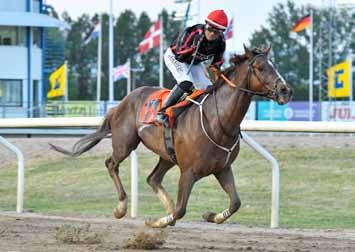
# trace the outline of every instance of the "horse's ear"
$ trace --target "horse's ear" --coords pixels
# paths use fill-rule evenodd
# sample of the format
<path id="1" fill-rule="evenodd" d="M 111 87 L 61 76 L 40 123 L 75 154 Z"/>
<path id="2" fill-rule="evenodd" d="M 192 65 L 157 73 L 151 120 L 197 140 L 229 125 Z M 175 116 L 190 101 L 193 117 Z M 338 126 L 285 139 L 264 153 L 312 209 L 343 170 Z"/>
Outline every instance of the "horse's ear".
<path id="1" fill-rule="evenodd" d="M 249 48 L 248 49 L 244 43 L 243 45 L 246 57 L 249 58 L 253 57 L 252 56 L 252 53 Z"/>
<path id="2" fill-rule="evenodd" d="M 271 43 L 265 50 L 265 54 L 268 55 L 270 53 L 271 49 Z"/>

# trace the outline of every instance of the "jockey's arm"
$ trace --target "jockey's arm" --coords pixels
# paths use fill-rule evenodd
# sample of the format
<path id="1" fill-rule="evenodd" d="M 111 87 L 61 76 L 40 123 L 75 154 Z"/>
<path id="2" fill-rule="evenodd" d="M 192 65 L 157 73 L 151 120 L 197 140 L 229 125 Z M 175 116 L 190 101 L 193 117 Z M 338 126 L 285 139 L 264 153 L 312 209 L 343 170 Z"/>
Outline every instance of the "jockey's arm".
<path id="1" fill-rule="evenodd" d="M 196 29 L 191 31 L 187 29 L 185 29 L 183 33 L 179 35 L 175 43 L 171 47 L 176 56 L 177 61 L 188 61 L 190 57 L 192 60 L 192 56 L 197 48 L 199 41 L 203 38 L 201 34 L 202 34 L 202 30 L 200 29 Z"/>
<path id="2" fill-rule="evenodd" d="M 224 57 L 223 57 L 225 49 L 225 43 L 221 44 L 221 46 L 219 54 L 215 56 L 211 64 L 211 65 L 219 70 L 223 64 L 224 62 Z"/>

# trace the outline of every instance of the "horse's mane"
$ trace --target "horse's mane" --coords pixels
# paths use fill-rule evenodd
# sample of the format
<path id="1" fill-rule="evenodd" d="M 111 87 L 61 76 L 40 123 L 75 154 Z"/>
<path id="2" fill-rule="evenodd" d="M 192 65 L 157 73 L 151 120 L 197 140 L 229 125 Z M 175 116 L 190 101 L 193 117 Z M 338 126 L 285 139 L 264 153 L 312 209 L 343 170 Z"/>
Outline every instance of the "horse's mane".
<path id="1" fill-rule="evenodd" d="M 248 58 L 246 55 L 247 54 L 235 54 L 230 58 L 229 63 L 230 61 L 230 66 L 222 71 L 221 73 L 226 76 L 228 77 L 235 71 L 238 66 L 245 62 Z M 251 51 L 253 55 L 253 56 L 258 55 L 264 53 L 263 49 L 261 48 L 253 48 Z M 217 89 L 223 85 L 225 83 L 223 79 L 219 78 L 218 78 L 216 82 L 214 84 L 215 88 Z"/>

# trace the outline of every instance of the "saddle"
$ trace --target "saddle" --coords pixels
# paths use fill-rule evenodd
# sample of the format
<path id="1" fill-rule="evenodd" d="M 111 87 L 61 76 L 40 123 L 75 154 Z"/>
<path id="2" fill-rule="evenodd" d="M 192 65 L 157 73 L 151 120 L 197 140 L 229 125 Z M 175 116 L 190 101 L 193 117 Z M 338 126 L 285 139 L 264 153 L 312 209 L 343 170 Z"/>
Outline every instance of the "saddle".
<path id="1" fill-rule="evenodd" d="M 169 94 L 171 90 L 167 89 L 163 89 L 155 92 L 148 97 L 145 102 L 140 112 L 140 122 L 147 124 L 155 124 L 155 118 L 158 112 L 162 107 L 162 105 Z M 192 104 L 187 98 L 189 98 L 193 100 L 197 100 L 201 95 L 205 93 L 205 90 L 199 90 L 192 91 L 194 92 L 181 101 L 174 105 L 166 109 L 165 112 L 168 115 L 170 128 L 172 128 L 177 117 Z"/>

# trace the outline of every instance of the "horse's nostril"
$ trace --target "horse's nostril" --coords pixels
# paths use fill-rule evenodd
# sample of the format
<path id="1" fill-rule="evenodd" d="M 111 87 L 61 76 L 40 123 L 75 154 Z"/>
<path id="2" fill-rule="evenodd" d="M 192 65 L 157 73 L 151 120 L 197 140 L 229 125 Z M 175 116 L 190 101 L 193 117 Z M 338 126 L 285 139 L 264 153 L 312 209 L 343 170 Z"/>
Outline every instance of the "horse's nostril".
<path id="1" fill-rule="evenodd" d="M 288 91 L 287 87 L 282 87 L 280 91 L 281 94 L 287 94 L 288 92 Z"/>

